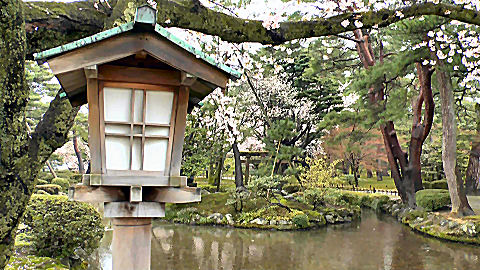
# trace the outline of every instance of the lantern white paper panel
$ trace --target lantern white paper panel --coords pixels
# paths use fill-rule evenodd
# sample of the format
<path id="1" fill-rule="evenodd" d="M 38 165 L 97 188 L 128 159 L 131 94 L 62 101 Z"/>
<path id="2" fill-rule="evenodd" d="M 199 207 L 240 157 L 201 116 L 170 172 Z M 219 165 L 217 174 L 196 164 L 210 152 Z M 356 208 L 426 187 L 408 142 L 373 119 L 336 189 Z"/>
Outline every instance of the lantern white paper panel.
<path id="1" fill-rule="evenodd" d="M 140 170 L 141 168 L 141 158 L 142 154 L 141 149 L 141 138 L 135 138 L 133 139 L 132 150 L 132 170 Z"/>
<path id="2" fill-rule="evenodd" d="M 103 93 L 104 91 L 104 115 L 105 121 L 129 122 L 130 120 L 131 102 L 132 90 L 123 88 L 115 88 L 105 87 Z"/>
<path id="3" fill-rule="evenodd" d="M 148 126 L 146 127 L 145 128 L 145 135 L 148 136 L 169 136 L 169 134 L 170 128 L 166 127 L 158 127 Z"/>
<path id="4" fill-rule="evenodd" d="M 173 92 L 155 91 L 147 91 L 146 96 L 146 124 L 170 124 L 172 111 L 173 102 L 174 94 Z"/>
<path id="5" fill-rule="evenodd" d="M 143 169 L 147 171 L 165 171 L 167 154 L 168 144 L 168 139 L 151 139 L 147 138 L 145 141 L 144 158 L 144 165 Z"/>
<path id="6" fill-rule="evenodd" d="M 116 134 L 129 135 L 131 130 L 130 125 L 112 124 L 106 124 L 105 127 L 105 133 Z"/>
<path id="7" fill-rule="evenodd" d="M 139 123 L 143 122 L 143 115 L 144 91 L 142 90 L 135 90 L 134 111 L 134 116 L 133 118 L 135 123 Z"/>
<path id="8" fill-rule="evenodd" d="M 128 137 L 106 136 L 105 139 L 106 163 L 106 168 L 110 170 L 129 170 L 130 150 L 130 138 Z"/>

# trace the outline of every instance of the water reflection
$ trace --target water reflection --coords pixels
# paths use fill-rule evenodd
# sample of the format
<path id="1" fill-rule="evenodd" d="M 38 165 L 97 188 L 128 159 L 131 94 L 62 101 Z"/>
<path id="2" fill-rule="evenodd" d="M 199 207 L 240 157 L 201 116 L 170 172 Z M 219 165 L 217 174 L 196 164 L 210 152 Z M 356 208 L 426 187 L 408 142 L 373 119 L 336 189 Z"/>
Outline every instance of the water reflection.
<path id="1" fill-rule="evenodd" d="M 420 236 L 387 217 L 377 217 L 373 212 L 367 212 L 362 215 L 362 222 L 343 226 L 332 226 L 316 231 L 291 232 L 259 231 L 210 227 L 196 227 L 167 224 L 154 228 L 154 238 L 152 242 L 152 270 L 189 270 L 193 269 L 210 270 L 293 269 L 303 270 L 320 269 L 374 269 L 397 270 L 474 269 L 478 266 L 480 255 L 480 247 L 445 242 Z M 104 248 L 101 260 L 105 270 L 110 269 L 109 248 Z"/>

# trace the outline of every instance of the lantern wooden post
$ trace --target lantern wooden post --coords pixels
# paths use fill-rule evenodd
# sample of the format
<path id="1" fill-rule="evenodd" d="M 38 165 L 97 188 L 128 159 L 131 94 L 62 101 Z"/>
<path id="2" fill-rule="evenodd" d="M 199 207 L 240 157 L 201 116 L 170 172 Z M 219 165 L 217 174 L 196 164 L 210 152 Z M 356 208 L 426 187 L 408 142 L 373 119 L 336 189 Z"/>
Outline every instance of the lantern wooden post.
<path id="1" fill-rule="evenodd" d="M 151 254 L 151 246 L 152 224 L 151 218 L 115 218 L 113 221 L 113 233 L 112 246 L 113 268 L 115 270 L 119 269 L 140 270 L 150 270 Z"/>
<path id="2" fill-rule="evenodd" d="M 187 113 L 217 87 L 225 88 L 229 78 L 240 78 L 240 73 L 216 61 L 173 35 L 156 23 L 156 10 L 149 6 L 138 7 L 134 21 L 74 42 L 39 53 L 34 56 L 39 63 L 47 62 L 65 91 L 61 96 L 66 96 L 74 107 L 89 103 L 89 146 L 91 155 L 90 170 L 88 174 L 83 175 L 82 183 L 69 188 L 69 199 L 78 201 L 104 203 L 104 217 L 113 219 L 114 234 L 112 246 L 114 270 L 150 270 L 150 249 L 152 218 L 165 217 L 165 203 L 182 203 L 197 202 L 201 200 L 200 189 L 186 187 L 186 177 L 181 175 L 181 164 Z"/>

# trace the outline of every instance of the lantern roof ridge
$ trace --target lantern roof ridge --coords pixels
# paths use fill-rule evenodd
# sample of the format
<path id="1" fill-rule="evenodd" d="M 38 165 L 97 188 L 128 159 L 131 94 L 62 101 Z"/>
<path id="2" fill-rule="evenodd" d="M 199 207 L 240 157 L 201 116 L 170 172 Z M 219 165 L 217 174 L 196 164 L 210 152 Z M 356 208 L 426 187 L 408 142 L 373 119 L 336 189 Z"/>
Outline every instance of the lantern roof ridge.
<path id="1" fill-rule="evenodd" d="M 138 12 L 142 9 L 154 9 L 148 5 L 145 5 L 138 8 L 136 14 L 134 21 L 126 23 L 121 25 L 98 33 L 69 43 L 36 53 L 33 56 L 35 61 L 40 61 L 48 59 L 58 55 L 66 53 L 74 50 L 121 34 L 127 32 L 138 30 L 146 32 L 153 32 L 168 40 L 184 50 L 192 54 L 196 57 L 219 69 L 228 74 L 232 77 L 237 79 L 241 77 L 241 73 L 238 71 L 220 62 L 209 56 L 202 51 L 189 44 L 184 40 L 176 36 L 160 25 L 156 23 L 156 14 L 152 16 L 152 14 Z"/>

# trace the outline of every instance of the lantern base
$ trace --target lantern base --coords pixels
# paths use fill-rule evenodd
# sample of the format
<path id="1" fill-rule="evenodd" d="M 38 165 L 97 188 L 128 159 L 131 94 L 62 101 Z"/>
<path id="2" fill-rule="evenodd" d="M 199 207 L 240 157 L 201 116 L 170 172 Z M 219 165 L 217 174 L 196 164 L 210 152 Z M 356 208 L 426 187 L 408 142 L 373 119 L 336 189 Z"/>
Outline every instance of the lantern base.
<path id="1" fill-rule="evenodd" d="M 151 218 L 115 218 L 113 221 L 113 237 L 112 242 L 113 264 L 113 270 L 150 270 L 151 262 L 151 246 L 152 226 L 152 222 Z"/>

